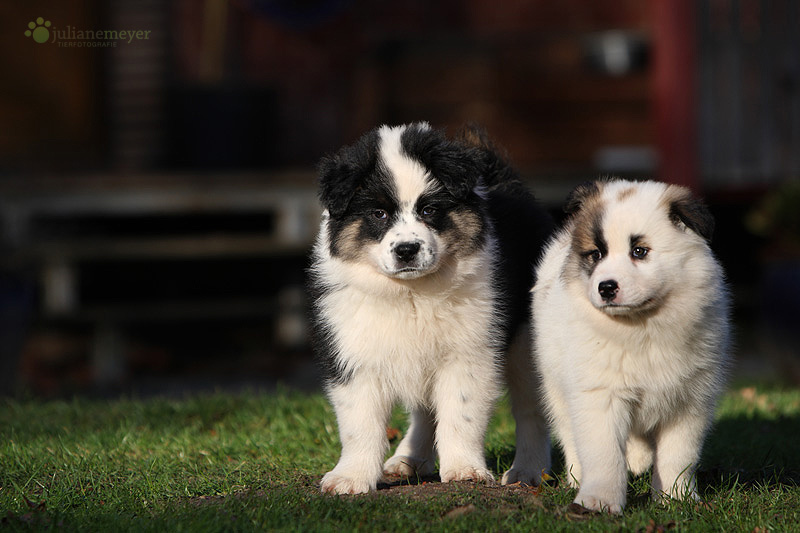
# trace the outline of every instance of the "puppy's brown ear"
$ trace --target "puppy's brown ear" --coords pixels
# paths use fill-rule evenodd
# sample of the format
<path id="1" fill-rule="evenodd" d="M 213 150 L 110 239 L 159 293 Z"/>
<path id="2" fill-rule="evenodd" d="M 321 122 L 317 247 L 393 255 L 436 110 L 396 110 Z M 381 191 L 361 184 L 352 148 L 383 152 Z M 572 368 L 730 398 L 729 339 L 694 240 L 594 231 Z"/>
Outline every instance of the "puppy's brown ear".
<path id="1" fill-rule="evenodd" d="M 713 236 L 715 225 L 715 221 L 707 206 L 699 199 L 693 196 L 689 190 L 683 187 L 671 186 L 670 191 L 672 195 L 669 206 L 669 211 L 670 219 L 678 226 L 684 226 L 697 234 L 710 243 Z"/>
<path id="2" fill-rule="evenodd" d="M 571 215 L 579 211 L 586 203 L 590 198 L 594 198 L 600 194 L 600 187 L 598 182 L 586 182 L 577 186 L 568 196 L 563 209 L 565 213 Z"/>

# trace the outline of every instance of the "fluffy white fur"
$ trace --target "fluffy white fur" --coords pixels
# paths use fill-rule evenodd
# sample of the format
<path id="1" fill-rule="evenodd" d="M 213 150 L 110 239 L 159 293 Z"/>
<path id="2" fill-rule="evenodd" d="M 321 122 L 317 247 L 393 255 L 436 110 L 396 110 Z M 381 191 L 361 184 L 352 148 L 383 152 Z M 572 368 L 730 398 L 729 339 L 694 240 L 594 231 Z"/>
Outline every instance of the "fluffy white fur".
<path id="1" fill-rule="evenodd" d="M 379 244 L 372 245 L 363 261 L 345 261 L 329 254 L 329 216 L 324 214 L 314 253 L 316 274 L 330 288 L 319 301 L 320 319 L 334 333 L 333 342 L 341 372 L 355 376 L 344 383 L 329 384 L 328 394 L 337 415 L 343 452 L 337 465 L 322 478 L 321 491 L 339 494 L 363 493 L 375 489 L 384 472 L 407 476 L 433 474 L 438 451 L 440 479 L 444 482 L 459 480 L 490 481 L 494 479 L 484 460 L 484 435 L 502 382 L 498 341 L 492 333 L 495 292 L 492 276 L 498 246 L 492 238 L 474 254 L 456 259 L 448 251 L 448 242 L 414 219 L 410 211 L 418 196 L 434 185 L 419 164 L 403 155 L 399 148 L 401 128 L 381 128 L 380 150 L 383 162 L 393 175 L 401 206 L 407 211 Z M 518 397 L 516 402 L 527 418 L 518 421 L 518 433 L 527 441 L 518 447 L 514 465 L 504 478 L 505 482 L 539 482 L 541 469 L 549 466 L 549 439 L 544 418 L 529 398 Z M 392 457 L 383 463 L 388 445 L 385 431 L 393 405 L 399 400 L 410 409 L 411 426 Z M 421 243 L 424 260 L 414 272 L 400 272 L 393 260 L 392 246 L 410 237 Z M 516 377 L 530 392 L 535 386 L 526 355 L 513 362 Z"/>
<path id="2" fill-rule="evenodd" d="M 728 335 L 728 307 L 722 271 L 703 238 L 670 216 L 668 200 L 676 188 L 655 182 L 612 181 L 600 184 L 600 194 L 582 209 L 595 209 L 608 250 L 592 271 L 574 268 L 576 226 L 588 220 L 575 215 L 547 246 L 538 270 L 538 281 L 533 293 L 535 356 L 543 380 L 544 396 L 554 429 L 564 452 L 568 483 L 580 488 L 574 501 L 591 509 L 621 512 L 626 502 L 627 470 L 639 475 L 653 465 L 652 487 L 653 497 L 696 498 L 695 470 L 704 437 L 712 421 L 715 402 L 722 387 Z M 612 302 L 602 298 L 597 288 L 604 280 L 615 280 L 620 287 Z M 646 261 L 633 259 L 631 236 L 641 236 L 648 248 Z"/>

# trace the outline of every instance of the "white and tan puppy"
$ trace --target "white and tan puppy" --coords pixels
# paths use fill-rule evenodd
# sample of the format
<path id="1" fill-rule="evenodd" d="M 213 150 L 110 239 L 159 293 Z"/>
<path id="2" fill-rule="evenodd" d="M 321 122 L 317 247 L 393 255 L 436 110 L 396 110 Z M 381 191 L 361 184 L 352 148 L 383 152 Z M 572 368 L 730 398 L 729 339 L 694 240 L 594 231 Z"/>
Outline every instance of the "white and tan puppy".
<path id="1" fill-rule="evenodd" d="M 563 450 L 569 484 L 580 488 L 574 501 L 592 510 L 620 513 L 626 504 L 627 471 L 640 474 L 652 466 L 653 497 L 697 498 L 695 472 L 702 444 L 713 418 L 715 404 L 723 386 L 729 335 L 729 307 L 722 269 L 708 248 L 714 223 L 706 207 L 686 189 L 662 183 L 609 180 L 579 186 L 572 194 L 565 209 L 571 216 L 545 249 L 533 294 L 535 360 L 541 374 L 548 413 Z"/>
<path id="2" fill-rule="evenodd" d="M 335 494 L 360 493 L 375 489 L 384 472 L 404 476 L 433 474 L 438 454 L 441 481 L 493 479 L 484 459 L 484 435 L 506 370 L 517 427 L 517 456 L 502 482 L 537 483 L 550 462 L 549 437 L 543 411 L 529 396 L 537 387 L 526 348 L 515 357 L 504 358 L 513 339 L 528 317 L 533 270 L 542 245 L 552 228 L 550 219 L 478 130 L 468 130 L 462 139 L 449 139 L 423 122 L 402 126 L 377 128 L 323 161 L 320 167 L 320 196 L 325 209 L 311 269 L 317 353 L 324 366 L 326 390 L 337 417 L 343 452 L 337 465 L 322 478 L 321 490 Z M 386 427 L 394 403 L 402 402 L 411 413 L 411 426 L 392 457 L 383 463 L 388 446 Z"/>

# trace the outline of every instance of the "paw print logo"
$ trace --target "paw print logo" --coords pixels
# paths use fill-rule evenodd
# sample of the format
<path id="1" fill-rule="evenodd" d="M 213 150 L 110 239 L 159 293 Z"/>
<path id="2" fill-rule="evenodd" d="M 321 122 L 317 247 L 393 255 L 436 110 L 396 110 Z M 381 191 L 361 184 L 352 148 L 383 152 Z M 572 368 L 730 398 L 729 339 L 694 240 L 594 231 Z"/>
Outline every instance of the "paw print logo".
<path id="1" fill-rule="evenodd" d="M 29 29 L 24 32 L 26 37 L 32 37 L 35 42 L 42 44 L 48 41 L 50 34 L 48 29 L 51 25 L 51 21 L 45 21 L 43 17 L 38 17 L 35 22 L 31 21 L 28 25 Z"/>

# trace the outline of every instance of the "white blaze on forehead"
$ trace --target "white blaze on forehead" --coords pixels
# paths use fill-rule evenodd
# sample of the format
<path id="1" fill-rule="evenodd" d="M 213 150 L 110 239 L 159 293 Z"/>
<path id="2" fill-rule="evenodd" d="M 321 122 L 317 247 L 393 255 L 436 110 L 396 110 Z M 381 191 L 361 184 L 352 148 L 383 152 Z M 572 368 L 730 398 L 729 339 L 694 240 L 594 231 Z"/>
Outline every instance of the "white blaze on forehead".
<path id="1" fill-rule="evenodd" d="M 631 236 L 636 235 L 650 236 L 655 229 L 659 227 L 658 219 L 663 217 L 662 208 L 662 199 L 666 189 L 666 185 L 656 182 L 648 182 L 638 183 L 621 180 L 607 184 L 603 191 L 603 197 L 606 207 L 603 218 L 603 232 L 610 254 L 617 253 L 628 254 Z"/>
<path id="2" fill-rule="evenodd" d="M 387 170 L 392 176 L 398 200 L 402 206 L 407 207 L 412 206 L 423 192 L 433 187 L 434 185 L 427 170 L 417 161 L 407 156 L 402 150 L 401 137 L 407 126 L 399 126 L 395 127 L 383 126 L 379 129 L 380 147 L 380 157 Z M 427 123 L 421 123 L 421 129 L 426 130 L 431 129 Z"/>

